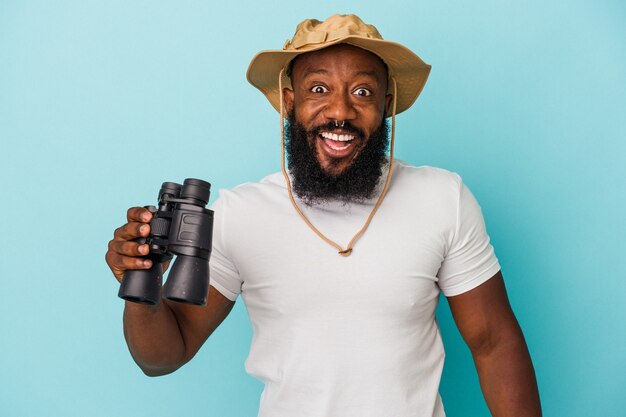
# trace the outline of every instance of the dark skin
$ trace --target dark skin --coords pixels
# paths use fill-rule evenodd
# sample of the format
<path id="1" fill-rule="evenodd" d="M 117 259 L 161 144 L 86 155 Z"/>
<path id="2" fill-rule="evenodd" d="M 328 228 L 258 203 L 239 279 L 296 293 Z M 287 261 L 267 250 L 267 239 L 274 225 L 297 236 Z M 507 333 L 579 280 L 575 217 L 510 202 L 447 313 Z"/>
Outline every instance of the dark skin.
<path id="1" fill-rule="evenodd" d="M 364 132 L 363 137 L 343 137 L 343 141 L 328 141 L 328 136 L 346 134 L 339 128 L 308 139 L 315 147 L 320 165 L 330 174 L 338 174 L 347 168 L 381 122 L 393 99 L 387 93 L 387 72 L 381 61 L 369 52 L 347 45 L 340 45 L 303 55 L 295 63 L 292 70 L 293 90 L 285 89 L 283 95 L 286 110 L 295 111 L 296 119 L 308 129 L 334 121 L 348 120 Z M 522 333 L 509 304 L 502 276 L 498 271 L 490 280 L 466 293 L 447 298 L 456 323 L 473 356 L 483 393 L 492 415 L 498 417 L 539 417 L 541 413 L 537 384 L 530 356 Z M 206 307 L 199 307 L 175 303 L 164 300 L 157 306 L 147 306 L 126 302 L 124 314 L 124 333 L 132 356 L 146 375 L 157 376 L 173 372 L 192 358 L 210 335 L 228 315 L 234 304 L 211 286 Z M 107 262 L 119 282 L 126 270 L 149 268 L 149 262 L 141 258 L 147 251 L 147 247 L 131 240 L 149 234 L 150 211 L 136 207 L 128 210 L 128 222 L 116 230 L 106 255 Z"/>
<path id="2" fill-rule="evenodd" d="M 509 303 L 502 275 L 499 271 L 495 276 L 476 288 L 458 296 L 447 297 L 455 321 L 463 338 L 471 351 L 478 374 L 482 391 L 492 415 L 497 417 L 520 416 L 537 417 L 542 416 L 536 379 L 530 356 L 523 335 Z"/>
<path id="3" fill-rule="evenodd" d="M 340 124 L 345 120 L 364 132 L 364 137 L 355 137 L 351 140 L 341 142 L 341 147 L 330 147 L 321 135 L 308 138 L 314 144 L 320 165 L 330 174 L 339 174 L 347 168 L 365 145 L 371 134 L 380 126 L 385 111 L 391 106 L 392 96 L 386 94 L 387 86 L 387 73 L 383 62 L 377 57 L 360 49 L 347 45 L 338 45 L 298 57 L 292 69 L 292 82 L 294 89 L 283 89 L 283 98 L 288 113 L 295 109 L 296 120 L 308 130 L 336 121 Z M 349 133 L 339 127 L 323 133 L 342 135 Z M 338 55 L 343 59 L 336 59 Z"/>
<path id="4" fill-rule="evenodd" d="M 210 287 L 206 306 L 196 306 L 172 302 L 164 299 L 156 306 L 149 306 L 125 301 L 124 318 L 124 333 L 131 355 L 143 372 L 149 376 L 159 376 L 173 372 L 192 359 L 210 335 L 228 315 L 235 304 L 214 288 Z M 126 270 L 151 268 L 151 261 L 140 258 L 148 252 L 147 244 L 141 245 L 131 240 L 148 236 L 150 229 L 149 222 L 153 215 L 145 208 L 135 207 L 127 211 L 127 223 L 114 231 L 114 238 L 110 242 L 105 258 L 115 277 L 120 283 Z"/>

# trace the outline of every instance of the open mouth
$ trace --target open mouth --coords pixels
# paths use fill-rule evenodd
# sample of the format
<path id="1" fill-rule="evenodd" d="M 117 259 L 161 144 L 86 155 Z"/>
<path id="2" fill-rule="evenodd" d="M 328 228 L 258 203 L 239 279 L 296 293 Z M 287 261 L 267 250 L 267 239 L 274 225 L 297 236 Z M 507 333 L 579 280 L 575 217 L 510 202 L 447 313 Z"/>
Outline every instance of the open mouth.
<path id="1" fill-rule="evenodd" d="M 351 148 L 355 147 L 356 141 L 355 143 L 356 136 L 352 134 L 342 133 L 336 133 L 325 131 L 319 133 L 318 137 L 323 142 L 328 153 L 336 157 L 340 157 L 347 156 L 351 152 Z"/>

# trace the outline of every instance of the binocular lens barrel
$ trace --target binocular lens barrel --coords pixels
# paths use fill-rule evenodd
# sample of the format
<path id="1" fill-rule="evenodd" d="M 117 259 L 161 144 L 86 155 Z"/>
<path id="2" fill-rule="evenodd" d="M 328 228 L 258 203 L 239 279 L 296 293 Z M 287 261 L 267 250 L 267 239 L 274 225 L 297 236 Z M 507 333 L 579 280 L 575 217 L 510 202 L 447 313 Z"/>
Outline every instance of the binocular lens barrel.
<path id="1" fill-rule="evenodd" d="M 161 199 L 164 194 L 168 194 L 174 196 L 174 198 L 178 198 L 180 195 L 181 185 L 176 183 L 170 182 L 164 182 L 161 187 L 161 189 L 159 193 L 159 200 L 162 200 Z"/>
<path id="2" fill-rule="evenodd" d="M 190 178 L 185 180 L 182 187 L 180 194 L 180 199 L 189 199 L 198 200 L 202 206 L 206 206 L 208 202 L 210 194 L 210 183 L 198 179 L 194 179 Z"/>
<path id="3" fill-rule="evenodd" d="M 161 295 L 161 291 L 162 277 L 163 273 L 161 264 L 153 259 L 152 268 L 145 270 L 130 270 L 125 273 L 119 290 L 118 296 L 125 300 L 137 303 L 149 305 L 155 305 L 159 303 Z"/>
<path id="4" fill-rule="evenodd" d="M 209 288 L 209 260 L 190 256 L 178 256 L 174 262 L 169 277 L 163 287 L 163 297 L 172 301 L 202 306 L 207 304 L 207 296 Z"/>
<path id="5" fill-rule="evenodd" d="M 197 179 L 187 178 L 182 185 L 164 181 L 159 192 L 159 210 L 152 210 L 153 217 L 150 223 L 151 231 L 149 237 L 136 240 L 149 245 L 151 253 L 146 257 L 152 261 L 152 268 L 145 270 L 128 270 L 124 275 L 119 291 L 118 296 L 128 301 L 150 305 L 156 305 L 160 302 L 163 277 L 162 263 L 177 255 L 163 289 L 163 297 L 173 301 L 196 305 L 206 305 L 209 286 L 209 261 L 211 250 L 213 219 L 213 212 L 205 207 L 208 202 L 210 194 L 210 183 Z"/>

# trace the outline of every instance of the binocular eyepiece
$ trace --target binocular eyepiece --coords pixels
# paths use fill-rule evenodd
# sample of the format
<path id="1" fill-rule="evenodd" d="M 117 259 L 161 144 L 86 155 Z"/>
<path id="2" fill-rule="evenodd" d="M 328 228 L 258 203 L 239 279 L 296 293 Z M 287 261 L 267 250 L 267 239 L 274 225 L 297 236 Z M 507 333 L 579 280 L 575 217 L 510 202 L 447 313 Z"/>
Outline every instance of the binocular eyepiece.
<path id="1" fill-rule="evenodd" d="M 140 243 L 149 245 L 150 253 L 145 257 L 153 262 L 151 268 L 146 270 L 128 270 L 122 280 L 118 296 L 128 301 L 150 305 L 159 304 L 163 279 L 162 263 L 172 259 L 177 254 L 163 289 L 162 297 L 172 301 L 196 305 L 206 305 L 209 286 L 209 261 L 212 245 L 213 211 L 206 209 L 210 194 L 210 183 L 197 179 L 188 178 L 182 185 L 170 182 L 163 182 L 158 197 L 158 207 L 146 206 L 154 215 L 150 223 L 151 230 L 148 237 L 135 239 Z"/>

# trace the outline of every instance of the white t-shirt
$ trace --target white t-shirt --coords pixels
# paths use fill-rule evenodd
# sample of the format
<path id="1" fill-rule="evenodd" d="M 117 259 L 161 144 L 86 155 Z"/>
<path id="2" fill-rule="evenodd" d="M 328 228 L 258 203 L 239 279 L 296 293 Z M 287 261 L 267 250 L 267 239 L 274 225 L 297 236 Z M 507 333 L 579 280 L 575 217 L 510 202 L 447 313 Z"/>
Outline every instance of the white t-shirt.
<path id="1" fill-rule="evenodd" d="M 253 328 L 253 339 L 245 370 L 266 384 L 260 402 L 259 417 L 439 417 L 445 416 L 438 392 L 445 352 L 434 315 L 440 290 L 447 296 L 454 296 L 475 288 L 498 272 L 500 268 L 487 234 L 479 205 L 457 174 L 431 167 L 414 167 L 396 160 L 388 193 L 367 230 L 356 243 L 350 256 L 344 257 L 313 233 L 298 215 L 289 200 L 284 179 L 280 173 L 268 176 L 259 183 L 244 184 L 229 191 L 222 191 L 213 208 L 215 215 L 213 249 L 211 260 L 211 285 L 232 301 L 241 293 Z M 367 203 L 346 205 L 334 203 L 315 208 L 299 205 L 314 225 L 327 236 L 344 247 L 364 222 L 375 203 L 376 197 Z"/>

